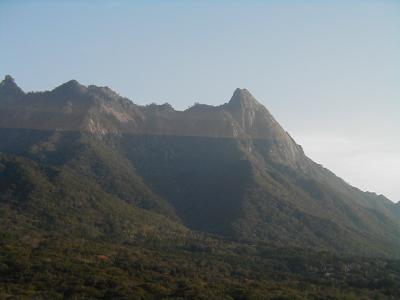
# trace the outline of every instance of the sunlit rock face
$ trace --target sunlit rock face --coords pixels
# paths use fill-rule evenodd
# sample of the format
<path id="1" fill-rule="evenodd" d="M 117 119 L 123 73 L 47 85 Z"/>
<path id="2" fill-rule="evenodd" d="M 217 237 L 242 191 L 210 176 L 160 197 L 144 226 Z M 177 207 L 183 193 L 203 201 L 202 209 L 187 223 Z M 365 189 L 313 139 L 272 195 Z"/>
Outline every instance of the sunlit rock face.
<path id="1" fill-rule="evenodd" d="M 301 158 L 302 150 L 284 130 L 264 106 L 257 101 L 246 89 L 236 89 L 228 103 L 218 106 L 213 106 L 197 104 L 184 111 L 175 111 L 169 104 L 157 105 L 139 106 L 127 99 L 122 97 L 108 87 L 99 87 L 92 85 L 87 87 L 74 80 L 69 81 L 50 91 L 24 94 L 11 77 L 7 76 L 1 84 L 0 92 L 4 98 L 15 100 L 0 107 L 1 116 L 0 127 L 30 128 L 50 130 L 82 130 L 101 135 L 112 133 L 117 134 L 125 133 L 185 136 L 199 136 L 221 138 L 254 139 L 267 140 L 271 147 L 269 155 L 288 163 L 294 164 Z"/>

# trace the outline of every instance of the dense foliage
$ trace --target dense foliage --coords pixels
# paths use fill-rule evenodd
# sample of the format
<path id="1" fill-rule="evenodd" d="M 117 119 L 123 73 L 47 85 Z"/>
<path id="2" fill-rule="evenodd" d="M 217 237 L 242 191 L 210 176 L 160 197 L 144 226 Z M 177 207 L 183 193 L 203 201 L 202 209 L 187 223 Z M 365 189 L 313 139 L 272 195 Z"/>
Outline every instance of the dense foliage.
<path id="1" fill-rule="evenodd" d="M 201 299 L 398 299 L 400 295 L 400 262 L 391 260 L 337 256 L 327 253 L 319 253 L 297 249 L 277 249 L 259 245 L 237 244 L 232 242 L 198 236 L 192 236 L 184 238 L 166 239 L 158 235 L 137 238 L 129 243 L 120 244 L 101 239 L 90 240 L 74 238 L 70 236 L 55 236 L 49 235 L 40 237 L 7 235 L 3 234 L 1 239 L 0 272 L 1 279 L 0 294 L 2 299 Z"/>
<path id="2" fill-rule="evenodd" d="M 270 235 L 268 243 L 250 237 L 253 229 L 266 230 L 256 224 L 260 219 L 253 207 L 244 211 L 240 199 L 246 193 L 246 201 L 252 202 L 257 192 L 268 195 L 266 191 L 247 184 L 253 180 L 259 180 L 247 161 L 236 158 L 241 154 L 233 145 L 234 141 L 200 141 L 147 138 L 146 143 L 139 139 L 125 139 L 122 144 L 113 140 L 102 140 L 78 133 L 37 132 L 19 130 L 18 134 L 4 131 L 0 157 L 0 299 L 340 299 L 398 299 L 400 295 L 400 262 L 394 259 L 345 254 L 332 246 L 329 252 L 310 244 L 312 233 L 302 233 L 296 238 L 290 236 L 289 229 L 299 224 L 289 222 L 291 214 L 299 213 L 287 203 L 278 203 L 274 198 L 281 189 L 263 202 L 271 210 L 266 214 L 266 207 L 259 207 L 273 222 L 268 223 Z M 198 201 L 204 200 L 206 205 L 192 208 L 191 214 L 184 218 L 182 212 L 189 214 L 191 206 L 177 206 L 187 198 Z M 222 225 L 245 213 L 246 220 L 253 220 L 250 225 L 236 223 L 231 227 Z M 218 211 L 209 227 L 199 227 L 205 214 Z M 271 172 L 276 181 L 286 184 L 296 176 L 281 177 L 283 173 Z M 206 201 L 211 194 L 218 194 L 220 202 Z M 185 173 L 184 165 L 196 170 L 196 174 Z M 318 193 L 305 182 L 301 182 L 310 193 Z M 315 222 L 315 218 L 297 217 L 305 222 Z M 284 240 L 293 239 L 290 247 L 281 245 Z M 212 185 L 221 178 L 226 178 L 223 185 Z M 241 230 L 241 236 L 234 235 L 234 226 Z M 153 156 L 146 160 L 144 156 L 150 149 Z M 216 222 L 218 215 L 225 218 L 222 223 Z M 177 183 L 183 187 L 179 192 L 175 188 Z M 274 234 L 282 236 L 274 243 Z M 287 205 L 283 212 L 277 205 Z M 185 225 L 205 232 L 190 230 Z M 224 238 L 213 233 L 226 233 Z M 165 180 L 161 180 L 165 174 L 171 175 Z M 206 158 L 200 162 L 195 156 Z M 177 202 L 165 201 L 173 197 Z M 349 241 L 356 236 L 349 233 Z M 240 176 L 230 176 L 239 171 Z M 223 152 L 225 159 L 218 159 Z M 212 145 L 214 152 L 208 153 Z"/>

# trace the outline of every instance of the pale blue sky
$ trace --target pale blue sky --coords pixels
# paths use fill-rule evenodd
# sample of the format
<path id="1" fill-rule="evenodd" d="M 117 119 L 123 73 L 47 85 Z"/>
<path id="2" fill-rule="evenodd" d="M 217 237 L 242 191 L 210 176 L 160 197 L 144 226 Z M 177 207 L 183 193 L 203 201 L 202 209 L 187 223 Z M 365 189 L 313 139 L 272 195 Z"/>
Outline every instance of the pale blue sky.
<path id="1" fill-rule="evenodd" d="M 154 102 L 169 102 L 178 109 L 184 109 L 196 101 L 211 104 L 219 104 L 227 101 L 236 87 L 247 87 L 274 115 L 311 157 L 357 187 L 382 193 L 397 202 L 400 198 L 400 1 L 323 1 L 71 1 L 34 1 L 0 0 L 0 75 L 11 74 L 25 91 L 50 89 L 72 78 L 86 84 L 107 85 L 139 104 Z"/>

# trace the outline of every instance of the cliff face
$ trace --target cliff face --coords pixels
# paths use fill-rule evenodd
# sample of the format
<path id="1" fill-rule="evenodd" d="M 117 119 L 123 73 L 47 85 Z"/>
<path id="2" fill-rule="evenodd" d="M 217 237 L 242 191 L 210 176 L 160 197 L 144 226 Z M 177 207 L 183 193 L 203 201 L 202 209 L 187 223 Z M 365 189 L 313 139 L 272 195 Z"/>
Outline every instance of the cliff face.
<path id="1" fill-rule="evenodd" d="M 246 89 L 236 89 L 231 99 L 228 103 L 215 107 L 198 104 L 184 111 L 176 111 L 169 105 L 150 105 L 145 107 L 136 105 L 129 100 L 120 96 L 107 87 L 83 86 L 76 81 L 72 80 L 50 91 L 24 94 L 9 76 L 1 84 L 0 92 L 6 100 L 0 106 L 0 127 L 7 128 L 19 128 L 45 130 L 74 131 L 88 132 L 100 135 L 124 133 L 181 136 L 190 136 L 266 140 L 271 146 L 270 155 L 285 162 L 293 164 L 302 158 L 303 151 L 284 130 L 264 106 L 259 103 Z"/>
<path id="2" fill-rule="evenodd" d="M 236 89 L 231 99 L 228 103 L 216 107 L 198 104 L 184 111 L 176 111 L 169 105 L 150 105 L 145 107 L 136 105 L 127 99 L 122 97 L 107 87 L 83 86 L 76 81 L 72 80 L 50 91 L 24 94 L 12 78 L 8 76 L 1 84 L 0 91 L 2 98 L 8 98 L 2 106 L 3 124 L 16 124 L 21 121 L 20 116 L 24 116 L 25 123 L 19 127 L 67 130 L 73 129 L 91 131 L 89 123 L 79 122 L 68 122 L 80 116 L 87 121 L 91 118 L 96 119 L 105 131 L 109 131 L 107 122 L 114 121 L 114 128 L 120 132 L 126 132 L 142 134 L 161 134 L 199 136 L 247 138 L 282 140 L 288 146 L 294 143 L 264 106 L 259 103 L 246 89 Z M 56 114 L 63 117 L 55 124 L 49 123 L 47 119 L 51 114 Z M 6 115 L 7 110 L 16 114 Z M 41 123 L 34 122 L 42 119 Z"/>
<path id="3" fill-rule="evenodd" d="M 398 217 L 398 207 L 382 196 L 363 192 L 349 185 L 329 171 L 308 158 L 303 150 L 279 124 L 267 109 L 245 89 L 236 89 L 228 102 L 219 106 L 197 104 L 184 111 L 175 111 L 169 104 L 140 106 L 119 95 L 107 87 L 84 86 L 72 80 L 50 91 L 25 94 L 9 76 L 0 85 L 0 151 L 27 157 L 39 164 L 69 168 L 98 184 L 104 192 L 120 198 L 137 207 L 162 214 L 192 229 L 238 239 L 267 242 L 285 246 L 317 247 L 323 249 L 371 254 L 394 255 L 399 252 L 400 221 Z"/>

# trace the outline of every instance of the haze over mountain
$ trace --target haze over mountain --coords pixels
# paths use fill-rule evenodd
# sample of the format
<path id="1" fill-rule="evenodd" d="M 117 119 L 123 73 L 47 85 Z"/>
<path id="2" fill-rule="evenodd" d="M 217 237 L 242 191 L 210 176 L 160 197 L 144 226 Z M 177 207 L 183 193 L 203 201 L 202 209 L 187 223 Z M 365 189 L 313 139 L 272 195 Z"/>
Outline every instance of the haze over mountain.
<path id="1" fill-rule="evenodd" d="M 398 114 L 400 110 L 400 1 L 257 1 L 52 1 L 0 1 L 0 157 L 0 300 L 62 300 L 67 299 L 136 300 L 400 300 L 400 147 Z"/>
<path id="2" fill-rule="evenodd" d="M 0 148 L 6 162 L 1 172 L 8 174 L 10 168 L 20 168 L 24 161 L 40 174 L 40 178 L 55 191 L 65 190 L 62 178 L 67 177 L 73 181 L 88 182 L 95 187 L 96 192 L 75 187 L 74 191 L 87 196 L 69 195 L 68 201 L 61 198 L 55 202 L 50 192 L 45 203 L 38 202 L 31 211 L 22 209 L 17 202 L 12 205 L 15 214 L 24 214 L 24 218 L 52 230 L 60 230 L 66 219 L 76 218 L 75 206 L 86 199 L 91 203 L 99 197 L 101 203 L 111 207 L 129 206 L 133 216 L 138 209 L 155 216 L 158 222 L 166 222 L 181 230 L 194 230 L 236 240 L 266 242 L 275 245 L 309 247 L 334 251 L 367 255 L 381 255 L 398 256 L 400 247 L 400 220 L 398 207 L 383 196 L 358 190 L 307 157 L 302 149 L 265 108 L 245 89 L 236 89 L 228 102 L 218 106 L 196 104 L 184 111 L 176 111 L 169 104 L 140 106 L 121 96 L 107 87 L 85 86 L 72 80 L 50 91 L 24 93 L 9 75 L 0 83 L 0 125 L 2 136 Z M 37 211 L 50 206 L 55 208 L 47 213 L 53 221 L 49 224 Z M 27 194 L 35 193 L 37 183 L 31 183 Z M 95 213 L 109 219 L 107 210 L 101 210 Z M 2 190 L 12 189 L 12 185 L 4 184 Z M 85 220 L 85 226 L 96 226 Z"/>
<path id="3" fill-rule="evenodd" d="M 400 131 L 400 123 L 397 116 L 400 109 L 400 89 L 398 83 L 400 79 L 400 45 L 394 37 L 400 36 L 400 2 L 386 1 L 372 4 L 357 0 L 331 3 L 302 1 L 293 5 L 271 1 L 252 1 L 232 4 L 208 2 L 168 3 L 155 2 L 117 4 L 102 0 L 95 6 L 88 2 L 65 2 L 54 5 L 46 0 L 40 5 L 22 0 L 23 4 L 12 1 L 1 1 L 0 21 L 4 29 L 0 35 L 2 47 L 2 80 L 5 74 L 12 74 L 25 91 L 45 90 L 73 78 L 86 85 L 93 83 L 109 86 L 139 104 L 170 102 L 177 110 L 185 109 L 195 101 L 215 105 L 225 102 L 235 87 L 246 87 L 263 103 L 307 151 L 308 156 L 324 165 L 354 186 L 382 194 L 396 202 L 400 200 L 400 190 L 395 180 L 400 177 L 400 140 L 392 138 Z"/>

